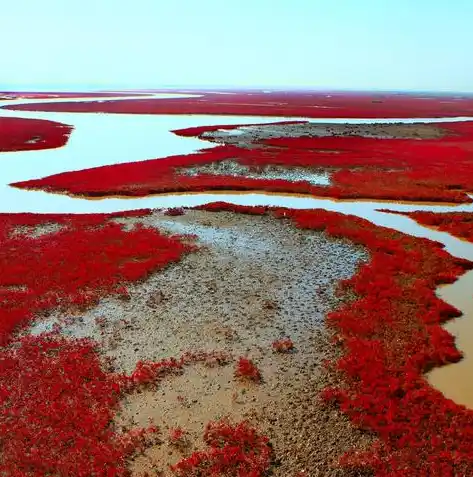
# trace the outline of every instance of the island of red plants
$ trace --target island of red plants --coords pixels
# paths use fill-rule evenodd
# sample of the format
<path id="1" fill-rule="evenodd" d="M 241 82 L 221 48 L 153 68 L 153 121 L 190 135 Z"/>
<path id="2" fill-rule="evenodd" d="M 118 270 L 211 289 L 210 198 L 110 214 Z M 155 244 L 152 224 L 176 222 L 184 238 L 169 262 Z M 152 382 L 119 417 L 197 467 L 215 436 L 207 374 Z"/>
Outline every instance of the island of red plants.
<path id="1" fill-rule="evenodd" d="M 357 244 L 367 247 L 371 254 L 371 261 L 361 267 L 353 278 L 342 282 L 342 288 L 356 293 L 357 300 L 328 315 L 327 320 L 335 333 L 334 342 L 342 346 L 344 353 L 339 360 L 330 364 L 330 369 L 340 377 L 340 387 L 326 389 L 322 395 L 325 400 L 336 403 L 342 411 L 348 415 L 354 424 L 378 435 L 378 440 L 370 452 L 345 454 L 339 465 L 373 470 L 378 477 L 433 476 L 443 477 L 473 475 L 473 411 L 454 403 L 429 385 L 423 374 L 431 368 L 458 361 L 462 356 L 455 347 L 453 337 L 439 325 L 450 318 L 459 316 L 460 312 L 436 297 L 435 290 L 438 285 L 455 281 L 457 277 L 473 267 L 473 263 L 452 257 L 436 242 L 407 236 L 389 229 L 378 227 L 363 219 L 322 210 L 300 211 L 280 209 L 272 212 L 277 218 L 293 220 L 298 228 L 323 230 L 331 236 L 346 238 Z M 203 208 L 213 211 L 234 210 L 240 213 L 269 213 L 270 209 L 235 206 L 223 203 L 215 203 Z"/>
<path id="2" fill-rule="evenodd" d="M 32 150 L 56 148 L 64 146 L 67 142 L 73 127 L 56 122 L 44 120 L 3 117 L 0 117 L 0 152 Z"/>
<path id="3" fill-rule="evenodd" d="M 381 139 L 352 136 L 340 137 L 317 137 L 282 138 L 263 141 L 250 149 L 229 145 L 222 145 L 193 154 L 124 164 L 120 164 L 58 174 L 40 179 L 16 183 L 16 187 L 37 189 L 96 197 L 114 195 L 141 196 L 159 193 L 189 191 L 224 190 L 259 190 L 308 194 L 339 199 L 356 199 L 460 202 L 471 202 L 467 192 L 473 189 L 473 178 L 470 172 L 473 165 L 473 122 L 460 123 L 442 123 L 438 125 L 446 134 L 439 139 Z M 287 167 L 305 167 L 316 171 L 325 170 L 331 173 L 331 184 L 327 186 L 314 185 L 304 181 L 293 182 L 281 179 L 263 179 L 203 174 L 192 176 L 182 174 L 182 169 L 225 160 L 233 160 L 257 170 L 267 165 L 275 165 Z M 183 136 L 202 135 L 209 127 L 174 131 Z"/>

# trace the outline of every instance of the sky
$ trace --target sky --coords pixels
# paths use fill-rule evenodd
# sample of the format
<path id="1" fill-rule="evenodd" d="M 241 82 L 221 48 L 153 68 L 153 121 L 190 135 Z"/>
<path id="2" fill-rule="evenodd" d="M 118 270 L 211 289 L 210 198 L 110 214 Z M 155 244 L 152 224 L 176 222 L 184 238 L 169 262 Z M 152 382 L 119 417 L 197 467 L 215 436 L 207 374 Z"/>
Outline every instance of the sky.
<path id="1" fill-rule="evenodd" d="M 163 86 L 191 86 L 307 88 L 324 89 L 450 91 L 473 92 L 473 27 L 473 0 L 116 0 L 3 0 L 1 4 L 0 47 L 0 89 L 155 88 Z"/>

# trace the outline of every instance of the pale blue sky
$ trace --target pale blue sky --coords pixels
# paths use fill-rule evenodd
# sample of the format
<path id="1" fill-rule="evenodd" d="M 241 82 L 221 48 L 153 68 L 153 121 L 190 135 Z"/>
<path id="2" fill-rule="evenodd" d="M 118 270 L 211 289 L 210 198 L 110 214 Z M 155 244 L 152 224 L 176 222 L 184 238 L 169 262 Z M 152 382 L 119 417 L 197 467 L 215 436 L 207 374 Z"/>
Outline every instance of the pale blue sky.
<path id="1" fill-rule="evenodd" d="M 92 0 L 3 0 L 1 5 L 0 44 L 0 87 L 42 86 L 157 87 L 164 85 L 279 86 L 345 89 L 393 89 L 473 91 L 473 0 L 233 0 Z"/>

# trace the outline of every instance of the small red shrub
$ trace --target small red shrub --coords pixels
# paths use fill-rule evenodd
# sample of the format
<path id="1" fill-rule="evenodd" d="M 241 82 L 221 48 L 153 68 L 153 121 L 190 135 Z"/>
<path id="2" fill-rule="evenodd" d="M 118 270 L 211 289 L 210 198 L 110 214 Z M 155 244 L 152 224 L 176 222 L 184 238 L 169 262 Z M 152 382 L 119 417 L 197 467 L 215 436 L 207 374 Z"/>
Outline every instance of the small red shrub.
<path id="1" fill-rule="evenodd" d="M 215 477 L 219 476 L 250 477 L 262 477 L 269 470 L 271 463 L 272 450 L 267 437 L 259 435 L 255 429 L 251 427 L 245 421 L 233 426 L 228 420 L 224 419 L 219 421 L 208 423 L 204 435 L 204 440 L 211 449 L 204 451 L 196 451 L 189 457 L 182 460 L 170 468 L 177 477 Z"/>
<path id="2" fill-rule="evenodd" d="M 289 338 L 284 338 L 286 339 L 280 339 L 273 342 L 272 345 L 273 350 L 279 353 L 287 353 L 294 350 L 294 345 L 293 341 Z"/>
<path id="3" fill-rule="evenodd" d="M 262 378 L 261 374 L 259 370 L 252 360 L 242 357 L 240 357 L 237 363 L 235 371 L 235 376 L 239 378 L 244 379 L 251 380 L 256 382 L 260 382 Z"/>
<path id="4" fill-rule="evenodd" d="M 172 358 L 170 359 L 166 359 L 156 362 L 148 362 L 138 361 L 134 370 L 129 379 L 132 386 L 151 384 L 169 374 L 173 374 L 182 370 L 182 361 Z"/>
<path id="5" fill-rule="evenodd" d="M 169 429 L 169 441 L 170 445 L 180 449 L 187 447 L 189 444 L 188 436 L 186 431 L 180 427 L 179 427 Z"/>
<path id="6" fill-rule="evenodd" d="M 170 429 L 169 434 L 169 438 L 171 442 L 175 442 L 178 441 L 183 438 L 183 437 L 186 433 L 182 428 L 178 427 Z"/>
<path id="7" fill-rule="evenodd" d="M 184 209 L 181 207 L 177 208 L 173 208 L 167 209 L 164 213 L 164 215 L 171 216 L 179 216 L 184 215 Z"/>

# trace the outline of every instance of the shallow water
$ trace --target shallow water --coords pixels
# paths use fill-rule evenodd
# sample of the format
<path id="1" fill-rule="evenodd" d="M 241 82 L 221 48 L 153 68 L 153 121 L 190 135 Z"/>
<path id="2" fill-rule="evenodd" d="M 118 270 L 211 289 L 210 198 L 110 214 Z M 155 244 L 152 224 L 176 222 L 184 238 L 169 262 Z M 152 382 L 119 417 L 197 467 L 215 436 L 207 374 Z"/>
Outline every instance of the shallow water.
<path id="1" fill-rule="evenodd" d="M 462 316 L 443 325 L 456 339 L 456 346 L 466 354 L 460 362 L 433 369 L 428 376 L 430 383 L 448 397 L 458 403 L 473 408 L 473 381 L 472 377 L 473 365 L 473 270 L 465 274 L 453 284 L 440 287 L 437 291 L 437 295 L 445 301 L 455 306 L 463 312 Z"/>
<path id="2" fill-rule="evenodd" d="M 192 207 L 215 201 L 224 201 L 240 205 L 263 205 L 301 209 L 322 209 L 355 215 L 380 226 L 389 227 L 412 236 L 428 238 L 443 243 L 447 251 L 454 256 L 473 260 L 473 244 L 455 238 L 447 233 L 422 226 L 407 217 L 381 212 L 377 209 L 397 211 L 421 210 L 442 212 L 457 211 L 473 212 L 473 204 L 413 204 L 382 201 L 344 201 L 289 194 L 269 194 L 261 192 L 243 193 L 226 192 L 215 193 L 165 194 L 140 198 L 107 198 L 93 200 L 43 192 L 22 190 L 10 187 L 8 183 L 43 177 L 47 175 L 99 166 L 196 152 L 200 149 L 215 147 L 215 143 L 173 135 L 170 130 L 203 125 L 260 123 L 293 120 L 306 120 L 316 123 L 347 123 L 358 124 L 381 123 L 435 123 L 473 120 L 468 117 L 449 118 L 363 119 L 319 119 L 272 117 L 191 115 L 146 115 L 32 112 L 1 109 L 0 115 L 4 116 L 53 120 L 75 126 L 67 145 L 57 149 L 0 153 L 0 212 L 71 213 L 113 212 L 143 208 Z M 464 316 L 447 324 L 446 328 L 457 337 L 457 347 L 465 353 L 465 359 L 459 363 L 436 369 L 429 374 L 429 381 L 447 397 L 473 408 L 473 382 L 470 377 L 473 366 L 473 326 L 469 318 L 473 317 L 473 272 L 468 272 L 453 284 L 439 288 L 438 296 L 465 312 Z M 78 98 L 70 99 L 53 99 L 8 101 L 0 102 L 0 106 L 13 104 L 70 101 L 84 101 Z M 192 95 L 153 94 L 156 99 L 164 97 L 187 97 Z M 86 99 L 92 101 L 111 99 L 111 97 Z M 137 95 L 115 99 L 143 98 Z"/>

